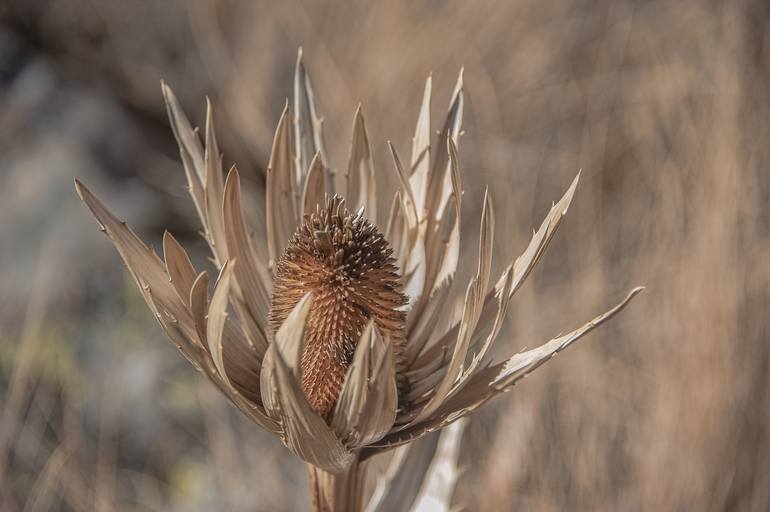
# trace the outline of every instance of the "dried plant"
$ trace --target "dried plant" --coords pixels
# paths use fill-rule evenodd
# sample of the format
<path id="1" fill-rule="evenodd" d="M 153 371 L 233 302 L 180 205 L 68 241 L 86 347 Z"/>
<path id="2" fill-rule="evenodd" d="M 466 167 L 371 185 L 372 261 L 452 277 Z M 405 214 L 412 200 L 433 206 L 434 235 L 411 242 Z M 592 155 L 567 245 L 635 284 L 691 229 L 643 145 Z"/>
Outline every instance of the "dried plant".
<path id="1" fill-rule="evenodd" d="M 180 351 L 242 412 L 267 431 L 278 435 L 288 448 L 307 463 L 315 510 L 363 510 L 366 499 L 365 462 L 371 457 L 419 439 L 459 419 L 508 388 L 563 349 L 618 312 L 641 288 L 633 289 L 620 304 L 576 330 L 498 363 L 489 362 L 489 352 L 502 326 L 510 300 L 540 258 L 570 205 L 579 176 L 551 209 L 521 256 L 490 286 L 494 233 L 494 216 L 491 195 L 485 192 L 479 235 L 477 270 L 466 287 L 461 311 L 446 313 L 458 288 L 454 284 L 460 253 L 460 230 L 463 191 L 457 152 L 463 113 L 462 72 L 435 143 L 431 143 L 430 115 L 431 79 L 427 79 L 408 168 L 404 168 L 393 145 L 389 145 L 399 185 L 385 223 L 377 220 L 377 177 L 361 108 L 355 114 L 351 155 L 340 189 L 324 148 L 323 126 L 300 52 L 296 67 L 292 118 L 287 104 L 278 124 L 266 175 L 266 240 L 254 239 L 243 215 L 239 173 L 233 166 L 225 181 L 209 103 L 203 145 L 168 85 L 162 87 L 192 196 L 220 276 L 209 294 L 209 273 L 196 271 L 185 251 L 167 231 L 163 238 L 164 262 L 78 181 L 75 188 L 118 250 L 152 312 Z M 398 452 L 365 509 L 408 508 L 413 502 L 392 495 L 398 471 L 410 456 L 430 460 L 436 449 L 416 453 Z"/>

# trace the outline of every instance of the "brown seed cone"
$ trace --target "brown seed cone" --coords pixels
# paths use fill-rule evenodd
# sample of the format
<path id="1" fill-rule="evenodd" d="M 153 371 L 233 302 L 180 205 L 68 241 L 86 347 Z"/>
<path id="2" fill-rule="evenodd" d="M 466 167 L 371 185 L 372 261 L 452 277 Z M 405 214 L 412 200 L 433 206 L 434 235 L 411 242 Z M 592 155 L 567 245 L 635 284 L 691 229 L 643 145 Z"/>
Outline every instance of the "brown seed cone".
<path id="1" fill-rule="evenodd" d="M 301 386 L 311 406 L 328 420 L 337 400 L 358 341 L 367 322 L 372 318 L 382 335 L 391 339 L 395 361 L 399 360 L 403 351 L 404 339 L 405 313 L 397 309 L 407 303 L 407 298 L 400 292 L 401 286 L 391 248 L 380 232 L 359 213 L 352 214 L 345 208 L 343 199 L 336 195 L 327 200 L 326 208 L 317 208 L 316 213 L 305 216 L 277 264 L 269 320 L 271 336 L 278 330 L 296 304 L 308 291 L 313 294 L 305 332 L 304 346 L 301 358 Z"/>

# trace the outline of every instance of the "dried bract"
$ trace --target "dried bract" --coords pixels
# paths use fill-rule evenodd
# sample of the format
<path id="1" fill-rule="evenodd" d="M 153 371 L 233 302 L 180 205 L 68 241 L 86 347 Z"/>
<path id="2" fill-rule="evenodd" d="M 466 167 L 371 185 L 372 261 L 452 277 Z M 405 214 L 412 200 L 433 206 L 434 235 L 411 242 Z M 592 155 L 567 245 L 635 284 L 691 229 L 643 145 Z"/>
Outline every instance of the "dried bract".
<path id="1" fill-rule="evenodd" d="M 313 214 L 306 214 L 278 262 L 274 278 L 269 327 L 271 334 L 277 331 L 303 296 L 312 292 L 312 300 L 305 330 L 304 347 L 301 358 L 302 388 L 312 407 L 327 418 L 336 402 L 363 331 L 371 319 L 383 337 L 389 340 L 394 357 L 399 358 L 403 351 L 406 313 L 400 309 L 408 302 L 400 290 L 400 280 L 391 249 L 382 234 L 364 217 L 363 212 L 350 213 L 339 196 L 333 196 Z"/>

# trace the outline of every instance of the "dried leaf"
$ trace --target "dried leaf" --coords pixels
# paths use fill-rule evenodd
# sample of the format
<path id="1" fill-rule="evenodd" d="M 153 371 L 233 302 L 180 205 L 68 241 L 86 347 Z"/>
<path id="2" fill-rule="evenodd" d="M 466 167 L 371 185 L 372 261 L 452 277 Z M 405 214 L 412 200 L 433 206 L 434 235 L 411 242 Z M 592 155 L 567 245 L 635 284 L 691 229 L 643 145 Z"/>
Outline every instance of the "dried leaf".
<path id="1" fill-rule="evenodd" d="M 430 223 L 441 218 L 443 210 L 448 200 L 452 190 L 449 168 L 448 155 L 443 151 L 438 151 L 428 179 L 426 202 L 426 208 L 430 214 L 426 217 Z M 437 147 L 441 148 L 445 147 L 450 139 L 456 145 L 458 145 L 463 116 L 464 99 L 463 70 L 461 69 L 450 103 L 445 122 L 438 136 Z"/>
<path id="2" fill-rule="evenodd" d="M 595 318 L 580 328 L 567 334 L 554 339 L 537 348 L 522 353 L 516 354 L 503 363 L 502 367 L 491 384 L 495 389 L 500 390 L 513 385 L 519 380 L 580 338 L 619 312 L 633 297 L 645 288 L 638 287 L 633 289 L 621 303 L 605 313 Z"/>
<path id="3" fill-rule="evenodd" d="M 426 304 L 417 318 L 409 327 L 408 332 L 409 343 L 406 350 L 405 359 L 408 368 L 412 367 L 415 361 L 426 346 L 429 340 L 436 333 L 436 327 L 447 312 L 446 308 L 451 295 L 453 280 L 451 276 L 429 297 Z"/>
<path id="4" fill-rule="evenodd" d="M 365 512 L 381 512 L 407 510 L 412 506 L 422 486 L 437 448 L 439 437 L 438 432 L 409 444 L 401 446 L 394 451 L 393 456 L 384 472 L 378 475 L 374 491 L 365 508 Z M 362 458 L 366 457 L 368 451 L 364 450 Z M 408 474 L 408 479 L 404 476 Z"/>
<path id="5" fill-rule="evenodd" d="M 266 349 L 267 343 L 264 327 L 269 307 L 269 293 L 265 284 L 267 280 L 266 271 L 260 260 L 259 254 L 255 249 L 247 230 L 241 204 L 240 181 L 238 170 L 234 166 L 228 175 L 225 185 L 224 202 L 224 215 L 226 240 L 230 257 L 239 261 L 234 270 L 234 279 L 237 292 L 233 300 L 233 305 L 246 335 L 262 355 Z"/>
<path id="6" fill-rule="evenodd" d="M 409 424 L 419 423 L 434 413 L 440 406 L 448 394 L 461 369 L 467 353 L 471 336 L 475 326 L 475 320 L 474 316 L 479 305 L 477 301 L 478 289 L 479 284 L 475 276 L 470 282 L 466 291 L 463 315 L 457 340 L 454 345 L 450 366 L 441 378 L 429 401 Z"/>
<path id="7" fill-rule="evenodd" d="M 374 168 L 371 149 L 369 142 L 362 111 L 360 104 L 355 115 L 353 126 L 353 137 L 346 176 L 347 186 L 347 195 L 346 200 L 350 209 L 355 211 L 362 206 L 366 208 L 368 221 L 376 225 L 376 186 Z"/>
<path id="8" fill-rule="evenodd" d="M 196 278 L 191 288 L 190 293 L 189 300 L 191 312 L 197 333 L 202 344 L 207 347 L 206 324 L 206 317 L 208 310 L 208 293 L 209 277 L 207 272 L 203 270 Z"/>
<path id="9" fill-rule="evenodd" d="M 415 204 L 414 194 L 400 159 L 396 150 L 392 143 L 388 140 L 388 144 L 400 184 L 404 201 L 404 205 L 407 215 L 407 219 L 410 229 L 415 229 L 419 224 L 419 216 Z"/>
<path id="10" fill-rule="evenodd" d="M 311 299 L 309 293 L 295 307 L 277 333 L 264 358 L 261 377 L 262 397 L 265 407 L 271 416 L 279 422 L 283 430 L 283 440 L 287 447 L 304 460 L 329 472 L 336 473 L 346 468 L 354 459 L 353 453 L 347 450 L 319 414 L 310 406 L 299 384 L 300 357 L 304 335 L 305 325 L 310 309 Z"/>
<path id="11" fill-rule="evenodd" d="M 222 339 L 222 358 L 226 374 L 231 385 L 250 402 L 262 406 L 260 375 L 261 371 L 261 360 L 255 350 L 249 346 L 244 338 L 229 317 L 225 324 Z"/>
<path id="12" fill-rule="evenodd" d="M 115 246 L 136 282 L 145 300 L 157 316 L 157 309 L 153 304 L 158 303 L 179 326 L 185 334 L 184 340 L 198 340 L 194 324 L 185 304 L 172 284 L 164 265 L 152 249 L 146 246 L 125 223 L 120 221 L 79 181 L 75 180 L 77 192 L 100 224 L 103 231 Z M 153 298 L 149 297 L 152 290 Z"/>
<path id="13" fill-rule="evenodd" d="M 489 275 L 492 263 L 492 251 L 494 240 L 494 212 L 488 190 L 484 195 L 484 206 L 482 214 L 479 242 L 479 258 L 478 267 L 472 290 L 469 286 L 466 296 L 465 308 L 456 341 L 449 345 L 452 349 L 452 365 L 443 378 L 439 379 L 436 374 L 426 375 L 419 381 L 413 381 L 413 387 L 410 391 L 410 397 L 415 399 L 440 381 L 438 389 L 420 416 L 424 417 L 435 409 L 446 396 L 460 372 L 480 315 L 483 296 L 489 283 Z M 459 244 L 460 200 L 456 199 L 456 216 L 455 223 L 449 243 L 445 250 L 444 262 L 437 276 L 436 283 L 442 283 L 451 279 L 456 271 L 460 248 Z M 457 151 L 450 139 L 449 148 L 453 179 L 454 196 L 459 198 L 462 193 L 460 189 Z M 411 365 L 417 355 L 413 352 L 406 364 Z M 430 307 L 429 303 L 422 312 L 422 317 Z"/>
<path id="14" fill-rule="evenodd" d="M 394 146 L 389 142 L 389 146 L 400 183 L 404 202 L 403 210 L 406 215 L 409 240 L 405 250 L 406 258 L 402 271 L 405 276 L 409 276 L 404 287 L 404 293 L 410 298 L 410 305 L 414 305 L 421 295 L 425 281 L 425 270 L 426 266 L 423 240 L 420 234 L 421 227 L 412 189 Z"/>
<path id="15" fill-rule="evenodd" d="M 430 139 L 432 135 L 430 131 L 430 109 L 432 82 L 433 77 L 429 76 L 426 81 L 420 110 L 412 143 L 412 156 L 411 163 L 412 173 L 409 179 L 415 198 L 417 212 L 422 220 L 425 215 L 425 207 L 428 178 L 430 167 Z"/>
<path id="16" fill-rule="evenodd" d="M 453 192 L 460 190 L 458 174 L 450 171 L 450 151 L 439 150 L 427 177 L 424 211 L 421 215 L 421 235 L 424 253 L 420 257 L 426 272 L 422 282 L 423 288 L 415 293 L 418 298 L 414 307 L 413 317 L 421 314 L 425 305 L 425 301 L 450 273 L 450 269 L 456 267 L 455 255 L 459 253 L 459 226 L 450 228 L 451 217 L 447 215 L 446 207 Z M 462 69 L 450 103 L 449 111 L 443 127 L 438 137 L 437 147 L 449 147 L 458 143 L 462 123 L 463 101 Z M 454 208 L 456 217 L 459 217 L 460 195 L 455 195 Z"/>
<path id="17" fill-rule="evenodd" d="M 275 347 L 279 346 L 284 355 L 284 359 L 291 368 L 298 382 L 301 378 L 301 368 L 300 361 L 307 318 L 312 304 L 312 295 L 308 293 L 296 304 L 284 322 L 275 334 L 273 341 L 267 351 L 262 362 L 261 383 L 263 394 L 263 402 L 268 412 L 280 407 L 274 394 L 275 390 L 270 386 L 270 380 L 273 376 L 274 370 Z"/>
<path id="18" fill-rule="evenodd" d="M 93 195 L 86 187 L 76 180 L 76 188 L 80 196 L 100 223 L 104 231 L 116 247 L 138 285 L 149 307 L 171 340 L 190 362 L 203 371 L 212 382 L 242 411 L 250 418 L 268 431 L 277 432 L 277 423 L 265 415 L 264 411 L 256 404 L 251 403 L 239 396 L 219 375 L 207 351 L 198 344 L 198 333 L 190 312 L 186 307 L 171 284 L 163 264 L 154 252 L 149 247 L 145 246 L 125 224 L 117 220 Z"/>
<path id="19" fill-rule="evenodd" d="M 456 484 L 461 472 L 458 462 L 463 433 L 468 423 L 467 418 L 456 422 L 441 432 L 437 450 L 425 477 L 422 488 L 411 510 L 415 512 L 448 512 L 452 509 L 451 504 Z"/>
<path id="20" fill-rule="evenodd" d="M 558 203 L 553 206 L 533 236 L 525 251 L 517 258 L 513 266 L 513 284 L 510 291 L 511 297 L 522 284 L 544 252 L 547 246 L 567 211 L 573 197 L 579 178 L 579 172 L 568 189 Z M 479 326 L 471 341 L 471 346 L 475 346 L 483 340 L 493 323 L 496 316 L 497 304 L 494 291 L 490 291 L 486 296 L 479 321 Z M 428 364 L 434 363 L 446 345 L 450 344 L 452 339 L 456 338 L 460 326 L 459 321 L 436 343 L 425 351 L 413 364 L 410 369 L 414 370 Z"/>
<path id="21" fill-rule="evenodd" d="M 485 192 L 480 229 L 479 242 L 479 255 L 477 271 L 477 277 L 480 284 L 479 289 L 480 294 L 478 298 L 480 303 L 488 288 L 491 271 L 492 257 L 494 245 L 494 236 L 495 220 L 493 204 L 488 189 Z"/>
<path id="22" fill-rule="evenodd" d="M 433 240 L 442 242 L 442 246 L 436 247 L 429 251 L 426 247 L 426 253 L 436 258 L 440 258 L 440 265 L 432 265 L 428 262 L 429 268 L 437 269 L 429 273 L 426 279 L 426 286 L 432 286 L 431 294 L 448 279 L 454 276 L 458 265 L 460 249 L 460 232 L 462 196 L 463 192 L 460 179 L 459 162 L 455 145 L 450 137 L 448 141 L 448 150 L 450 157 L 452 196 L 454 203 L 455 220 L 450 233 L 448 240 L 441 240 L 440 236 L 432 237 Z"/>
<path id="23" fill-rule="evenodd" d="M 222 336 L 227 316 L 228 301 L 230 290 L 230 285 L 234 261 L 228 261 L 223 266 L 214 288 L 207 315 L 207 344 L 211 355 L 217 370 L 225 381 L 229 383 L 225 370 L 222 352 Z"/>
<path id="24" fill-rule="evenodd" d="M 318 207 L 322 207 L 325 203 L 326 190 L 325 183 L 325 172 L 323 163 L 321 159 L 320 153 L 317 153 L 311 162 L 305 181 L 302 203 L 303 205 L 303 215 L 312 214 Z"/>
<path id="25" fill-rule="evenodd" d="M 324 170 L 324 179 L 327 174 L 328 160 L 323 137 L 323 119 L 318 115 L 315 103 L 315 97 L 310 77 L 306 70 L 303 60 L 302 47 L 298 51 L 294 80 L 294 93 L 293 97 L 294 117 L 294 142 L 296 185 L 302 185 L 306 178 L 305 173 L 312 167 L 311 160 L 315 155 L 319 155 L 320 161 Z"/>
<path id="26" fill-rule="evenodd" d="M 401 269 L 405 269 L 405 262 L 408 255 L 409 231 L 401 190 L 397 190 L 394 196 L 385 232 L 385 236 L 389 243 L 393 251 L 397 268 Z"/>
<path id="27" fill-rule="evenodd" d="M 205 176 L 205 201 L 207 221 L 206 228 L 207 239 L 212 250 L 216 264 L 221 267 L 228 258 L 226 238 L 224 223 L 223 203 L 224 187 L 222 161 L 217 141 L 213 120 L 213 110 L 210 102 L 207 97 L 206 134 L 206 143 L 204 156 Z"/>
<path id="28" fill-rule="evenodd" d="M 162 90 L 170 123 L 179 147 L 181 157 L 188 182 L 189 189 L 199 216 L 206 230 L 208 223 L 206 212 L 206 203 L 203 184 L 205 183 L 204 154 L 199 138 L 182 109 L 177 98 L 171 89 L 165 82 L 161 82 Z"/>
<path id="29" fill-rule="evenodd" d="M 513 285 L 513 275 L 512 268 L 508 267 L 501 278 L 502 285 L 495 288 L 495 295 L 497 302 L 497 311 L 492 328 L 480 350 L 474 355 L 450 392 L 449 396 L 451 397 L 462 389 L 475 372 L 488 353 L 499 333 L 506 315 L 509 302 L 511 296 L 510 291 Z"/>
<path id="30" fill-rule="evenodd" d="M 516 261 L 513 268 L 514 276 L 514 285 L 511 291 L 511 295 L 518 289 L 542 255 L 556 230 L 567 212 L 573 198 L 580 176 L 580 171 L 576 176 L 562 198 L 558 202 L 554 204 L 534 236 L 526 250 Z"/>
<path id="31" fill-rule="evenodd" d="M 259 403 L 250 401 L 243 396 L 226 380 L 222 376 L 217 369 L 212 358 L 208 356 L 208 352 L 202 349 L 201 357 L 191 361 L 198 370 L 204 373 L 213 384 L 247 417 L 269 432 L 277 434 L 281 431 L 278 423 L 267 415 Z M 178 324 L 172 321 L 168 314 L 159 313 L 158 317 L 164 330 L 172 341 L 179 347 L 186 336 L 179 328 Z M 150 293 L 150 309 L 154 311 L 162 311 L 153 301 Z M 225 331 L 226 335 L 228 331 L 226 327 Z"/>
<path id="32" fill-rule="evenodd" d="M 286 104 L 276 130 L 267 171 L 266 198 L 267 240 L 269 260 L 269 265 L 272 269 L 290 237 L 296 229 L 297 223 L 299 198 L 295 197 L 295 185 L 290 142 L 289 109 Z"/>
<path id="33" fill-rule="evenodd" d="M 168 231 L 164 231 L 163 243 L 165 266 L 171 282 L 177 292 L 180 299 L 183 303 L 187 303 L 193 283 L 196 277 L 196 272 L 186 252 Z"/>
<path id="34" fill-rule="evenodd" d="M 623 301 L 610 310 L 594 319 L 578 329 L 554 339 L 533 350 L 518 354 L 503 362 L 491 366 L 475 373 L 462 390 L 444 402 L 428 421 L 413 424 L 408 428 L 389 434 L 380 441 L 371 445 L 370 449 L 376 452 L 375 448 L 379 448 L 383 451 L 413 441 L 428 433 L 444 427 L 463 416 L 476 409 L 501 392 L 507 389 L 558 353 L 615 315 L 625 307 L 633 297 L 644 288 L 638 287 L 632 290 Z"/>
<path id="35" fill-rule="evenodd" d="M 427 404 L 412 422 L 418 422 L 426 418 L 440 407 L 441 403 L 446 399 L 460 375 L 469 349 L 472 336 L 475 331 L 481 312 L 481 308 L 489 279 L 494 238 L 494 212 L 488 190 L 485 195 L 479 239 L 479 258 L 476 276 L 471 281 L 466 292 L 465 305 L 458 335 L 453 347 L 453 354 L 448 368 L 444 374 Z M 437 379 L 434 374 L 433 381 Z"/>

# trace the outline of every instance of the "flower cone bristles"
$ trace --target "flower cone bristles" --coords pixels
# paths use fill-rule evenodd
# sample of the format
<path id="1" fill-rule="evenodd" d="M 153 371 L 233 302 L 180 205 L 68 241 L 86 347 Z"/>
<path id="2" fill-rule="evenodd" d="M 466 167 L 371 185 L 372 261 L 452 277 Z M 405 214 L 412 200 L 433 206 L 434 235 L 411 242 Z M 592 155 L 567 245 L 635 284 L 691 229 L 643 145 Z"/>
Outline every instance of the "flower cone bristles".
<path id="1" fill-rule="evenodd" d="M 363 216 L 363 212 L 352 214 L 345 208 L 343 199 L 337 196 L 327 199 L 326 206 L 306 216 L 291 239 L 278 262 L 273 283 L 273 291 L 269 322 L 270 333 L 275 333 L 305 294 L 312 293 L 312 301 L 305 331 L 304 348 L 301 357 L 301 386 L 313 409 L 328 419 L 336 402 L 359 340 L 369 320 L 373 320 L 380 332 L 391 341 L 394 358 L 400 358 L 403 351 L 405 312 L 399 309 L 408 301 L 400 291 L 400 280 L 391 249 L 381 233 Z"/>

